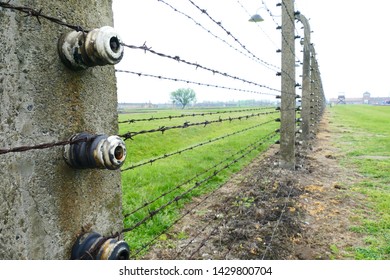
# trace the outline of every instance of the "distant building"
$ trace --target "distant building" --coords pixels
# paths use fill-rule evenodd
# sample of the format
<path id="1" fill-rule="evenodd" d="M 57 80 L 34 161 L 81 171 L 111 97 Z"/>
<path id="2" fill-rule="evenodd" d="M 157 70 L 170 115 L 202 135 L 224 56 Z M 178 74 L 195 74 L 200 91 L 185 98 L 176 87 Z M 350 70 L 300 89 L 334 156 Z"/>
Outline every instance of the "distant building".
<path id="1" fill-rule="evenodd" d="M 118 111 L 124 111 L 130 109 L 142 109 L 157 108 L 158 106 L 149 102 L 147 103 L 118 103 Z"/>
<path id="2" fill-rule="evenodd" d="M 371 97 L 371 94 L 368 92 L 364 92 L 362 98 L 347 98 L 343 95 L 339 95 L 337 99 L 332 97 L 329 101 L 332 103 L 339 104 L 361 104 L 382 105 L 386 105 L 390 104 L 390 97 Z"/>
<path id="3" fill-rule="evenodd" d="M 371 94 L 369 92 L 365 92 L 364 94 L 363 92 L 363 104 L 369 104 L 371 98 Z"/>
<path id="4" fill-rule="evenodd" d="M 346 104 L 345 95 L 339 95 L 337 99 L 337 104 Z"/>

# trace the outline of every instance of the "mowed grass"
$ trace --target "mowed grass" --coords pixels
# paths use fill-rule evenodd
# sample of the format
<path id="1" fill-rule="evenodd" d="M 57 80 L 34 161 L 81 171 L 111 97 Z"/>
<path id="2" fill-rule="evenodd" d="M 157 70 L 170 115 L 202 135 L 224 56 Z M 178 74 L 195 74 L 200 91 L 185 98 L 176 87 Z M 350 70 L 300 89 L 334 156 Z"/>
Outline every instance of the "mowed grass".
<path id="1" fill-rule="evenodd" d="M 353 186 L 354 190 L 367 196 L 367 206 L 371 211 L 369 216 L 357 213 L 360 226 L 351 227 L 351 230 L 362 234 L 364 237 L 365 246 L 353 249 L 352 254 L 355 259 L 390 259 L 390 106 L 350 105 L 340 105 L 330 109 L 334 128 L 342 135 L 337 140 L 336 145 L 342 149 L 346 156 L 342 161 L 343 164 L 357 169 L 365 177 L 361 182 Z"/>
<path id="2" fill-rule="evenodd" d="M 225 170 L 219 173 L 206 183 L 194 188 L 195 184 L 212 175 L 215 170 L 222 169 L 225 165 L 241 155 L 232 156 L 252 143 L 257 142 L 279 127 L 279 123 L 273 121 L 261 126 L 205 145 L 183 153 L 154 162 L 137 168 L 122 172 L 123 202 L 123 212 L 126 217 L 124 223 L 125 228 L 132 227 L 146 218 L 145 223 L 126 234 L 125 239 L 130 244 L 133 253 L 139 251 L 154 240 L 160 238 L 166 238 L 166 234 L 159 236 L 180 217 L 180 210 L 192 197 L 210 192 L 228 180 L 231 175 L 242 168 L 274 142 L 276 138 L 269 140 L 246 157 Z M 126 141 L 128 157 L 122 170 L 142 162 L 229 134 L 275 119 L 280 115 L 276 113 L 262 116 L 210 124 L 206 126 L 197 126 L 139 135 Z M 210 115 L 151 121 L 119 124 L 120 134 L 145 130 L 155 129 L 163 126 L 168 127 L 178 125 L 182 125 L 186 122 L 193 123 L 243 116 L 265 112 L 275 112 L 274 108 L 263 110 Z M 210 112 L 230 111 L 234 109 L 230 109 L 166 110 L 144 110 L 140 113 L 123 114 L 119 115 L 119 121 L 144 118 L 171 116 L 205 113 Z M 176 196 L 180 196 L 179 200 L 166 207 L 148 220 L 149 215 L 173 200 Z M 184 183 L 198 174 L 204 174 L 195 180 Z M 224 162 L 217 167 L 206 173 L 205 172 L 220 162 Z M 145 204 L 149 205 L 132 214 L 132 212 Z M 191 188 L 195 189 L 182 197 L 181 195 Z M 164 196 L 152 203 L 148 203 L 162 195 Z"/>

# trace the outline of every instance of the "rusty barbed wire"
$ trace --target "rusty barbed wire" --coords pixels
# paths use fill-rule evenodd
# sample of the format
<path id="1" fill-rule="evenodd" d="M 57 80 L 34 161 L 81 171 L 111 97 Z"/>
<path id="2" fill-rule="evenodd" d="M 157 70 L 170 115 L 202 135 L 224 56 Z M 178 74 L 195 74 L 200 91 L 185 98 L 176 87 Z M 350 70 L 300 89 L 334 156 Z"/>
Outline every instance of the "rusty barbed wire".
<path id="1" fill-rule="evenodd" d="M 92 140 L 87 137 L 75 140 L 67 140 L 55 142 L 45 143 L 29 146 L 22 146 L 6 149 L 0 149 L 0 155 L 11 153 L 15 153 L 28 151 L 33 150 L 39 150 L 57 147 L 60 146 L 70 145 L 78 143 L 91 141 Z"/>
<path id="2" fill-rule="evenodd" d="M 124 140 L 132 139 L 137 135 L 161 132 L 163 135 L 165 131 L 176 129 L 182 129 L 195 126 L 202 126 L 206 127 L 208 125 L 216 123 L 222 123 L 227 121 L 231 122 L 235 120 L 247 120 L 254 117 L 258 117 L 264 115 L 274 114 L 279 113 L 278 111 L 274 111 L 272 112 L 267 112 L 242 116 L 236 117 L 222 118 L 218 118 L 220 119 L 210 121 L 206 120 L 202 122 L 198 122 L 194 123 L 186 122 L 182 125 L 166 126 L 162 126 L 158 128 L 154 129 L 137 131 L 133 132 L 129 132 L 119 135 L 119 137 L 126 139 Z"/>
<path id="3" fill-rule="evenodd" d="M 249 109 L 233 110 L 229 110 L 212 112 L 202 113 L 185 114 L 177 115 L 171 115 L 164 117 L 151 117 L 149 118 L 131 119 L 123 121 L 119 121 L 118 123 L 131 123 L 147 121 L 164 120 L 168 119 L 170 120 L 179 118 L 192 117 L 203 116 L 201 117 L 207 116 L 220 114 L 231 113 L 235 113 L 253 111 L 265 110 L 269 109 L 273 109 L 276 107 L 258 107 Z"/>
<path id="4" fill-rule="evenodd" d="M 184 153 L 184 152 L 193 150 L 195 149 L 217 141 L 222 140 L 235 135 L 251 130 L 270 123 L 274 122 L 276 120 L 270 120 L 241 130 L 231 133 L 220 136 L 191 146 L 174 152 L 168 153 L 137 164 L 135 164 L 127 168 L 121 170 L 122 172 L 125 171 L 131 170 L 145 165 L 152 164 L 159 160 L 165 159 L 172 156 Z"/>
<path id="5" fill-rule="evenodd" d="M 220 123 L 228 121 L 241 120 L 246 120 L 250 118 L 257 117 L 262 115 L 277 114 L 280 112 L 278 111 L 274 111 L 270 112 L 266 112 L 237 117 L 233 118 L 229 117 L 224 119 L 220 118 L 217 120 L 194 123 L 185 122 L 183 125 L 171 126 L 163 126 L 156 129 L 137 131 L 139 132 L 128 132 L 124 134 L 118 136 L 126 140 L 131 139 L 135 136 L 142 134 L 160 132 L 164 133 L 165 131 L 174 129 L 187 128 L 193 126 L 206 126 L 210 124 L 216 123 Z M 0 148 L 0 155 L 11 153 L 25 152 L 33 150 L 40 150 L 73 144 L 90 141 L 90 139 L 84 138 L 74 140 L 66 140 L 55 142 L 44 143 L 33 145 L 27 146 L 22 146 L 10 148 Z M 152 163 L 158 159 L 156 158 L 144 163 L 140 164 L 140 166 L 145 164 Z M 168 154 L 161 157 L 164 158 L 172 156 Z M 271 120 L 267 122 L 259 125 L 262 125 L 273 121 L 275 120 Z M 189 151 L 192 148 L 188 148 Z"/>
<path id="6" fill-rule="evenodd" d="M 41 24 L 40 18 L 46 19 L 47 20 L 58 25 L 64 26 L 71 29 L 78 31 L 82 31 L 86 33 L 90 31 L 78 25 L 74 25 L 66 23 L 65 21 L 51 16 L 46 15 L 42 13 L 42 9 L 37 10 L 29 7 L 23 6 L 18 6 L 10 4 L 10 1 L 6 2 L 1 2 L 0 0 L 0 7 L 4 9 L 10 9 L 8 10 L 18 11 L 23 13 L 27 16 L 34 17 L 36 18 L 39 24 Z"/>
<path id="7" fill-rule="evenodd" d="M 273 65 L 261 59 L 247 50 L 248 54 L 238 49 L 217 35 L 216 35 L 197 21 L 192 17 L 185 13 L 179 10 L 163 0 L 156 0 L 166 5 L 172 9 L 176 12 L 184 16 L 192 21 L 198 26 L 205 30 L 205 31 L 231 48 L 236 51 L 250 59 L 273 71 L 278 71 L 274 69 L 272 68 L 280 69 L 280 67 L 278 66 Z"/>
<path id="8" fill-rule="evenodd" d="M 188 61 L 183 59 L 176 55 L 172 55 L 166 54 L 152 50 L 152 48 L 147 46 L 145 41 L 145 43 L 141 46 L 136 46 L 123 43 L 122 44 L 123 46 L 128 48 L 133 49 L 143 50 L 144 52 L 148 52 L 158 56 L 166 58 L 192 66 L 196 67 L 196 69 L 200 68 L 206 71 L 212 72 L 213 74 L 217 74 L 222 76 L 236 80 L 242 81 L 242 82 L 253 85 L 273 91 L 280 92 L 282 92 L 278 89 L 275 89 L 265 85 L 242 78 L 217 70 L 204 66 L 198 63 Z"/>
<path id="9" fill-rule="evenodd" d="M 148 74 L 140 72 L 136 72 L 128 70 L 122 70 L 116 69 L 115 71 L 119 73 L 126 73 L 140 76 L 149 77 L 155 78 L 163 80 L 168 80 L 176 82 L 183 82 L 189 84 L 193 84 L 201 86 L 211 87 L 230 90 L 235 91 L 250 93 L 252 93 L 262 95 L 268 95 L 275 96 L 275 94 L 256 91 L 230 87 L 218 85 L 199 82 L 192 81 L 178 78 L 172 78 L 159 75 Z"/>

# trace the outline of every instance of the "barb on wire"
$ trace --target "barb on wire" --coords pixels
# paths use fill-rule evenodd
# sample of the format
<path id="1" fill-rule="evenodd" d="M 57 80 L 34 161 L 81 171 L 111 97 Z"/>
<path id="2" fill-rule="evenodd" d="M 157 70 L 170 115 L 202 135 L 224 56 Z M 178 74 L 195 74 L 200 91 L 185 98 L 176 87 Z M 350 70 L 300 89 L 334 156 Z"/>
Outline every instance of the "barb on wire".
<path id="1" fill-rule="evenodd" d="M 78 25 L 74 25 L 66 23 L 65 21 L 51 16 L 46 15 L 42 13 L 42 9 L 36 10 L 32 8 L 23 6 L 16 6 L 9 3 L 10 1 L 7 2 L 0 2 L 0 7 L 6 9 L 8 9 L 21 12 L 25 14 L 27 15 L 25 16 L 35 17 L 40 25 L 41 23 L 40 18 L 42 18 L 59 25 L 78 31 L 82 31 L 87 33 L 90 31 Z"/>
<path id="2" fill-rule="evenodd" d="M 158 128 L 154 129 L 137 131 L 135 132 L 128 132 L 118 136 L 124 138 L 125 140 L 132 139 L 137 135 L 153 133 L 159 132 L 163 133 L 166 131 L 174 129 L 182 129 L 195 126 L 202 126 L 206 127 L 208 125 L 216 123 L 220 123 L 228 121 L 231 122 L 235 120 L 247 120 L 254 117 L 258 117 L 262 115 L 275 114 L 280 112 L 274 111 L 272 112 L 266 112 L 255 114 L 253 114 L 242 116 L 232 118 L 232 117 L 221 119 L 223 118 L 220 118 L 216 120 L 208 121 L 208 120 L 201 122 L 194 123 L 186 122 L 182 125 L 168 126 L 162 126 Z"/>
<path id="3" fill-rule="evenodd" d="M 148 52 L 158 56 L 174 60 L 178 62 L 181 62 L 188 65 L 193 66 L 197 69 L 199 68 L 212 73 L 236 80 L 242 81 L 242 82 L 253 85 L 263 88 L 265 88 L 272 91 L 281 92 L 279 89 L 275 89 L 268 86 L 244 79 L 227 73 L 204 66 L 198 63 L 191 62 L 183 59 L 176 55 L 170 55 L 159 52 L 152 50 L 152 48 L 147 46 L 145 41 L 145 43 L 141 46 L 136 46 L 123 43 L 121 44 L 125 47 L 132 49 L 137 49 L 145 51 L 143 52 Z"/>
<path id="4" fill-rule="evenodd" d="M 179 10 L 163 0 L 158 0 L 156 1 L 161 2 L 166 5 L 172 9 L 176 12 L 184 16 L 192 21 L 198 26 L 205 30 L 205 31 L 231 48 L 236 51 L 250 59 L 273 71 L 277 71 L 273 68 L 280 69 L 280 67 L 271 64 L 259 58 L 253 54 L 246 50 L 249 53 L 246 53 L 240 50 L 233 46 L 224 39 L 215 34 L 201 24 L 192 17 L 185 13 Z"/>
<path id="5" fill-rule="evenodd" d="M 140 77 L 142 76 L 155 78 L 163 80 L 168 80 L 178 82 L 183 82 L 189 84 L 193 84 L 202 86 L 211 87 L 230 90 L 235 91 L 250 93 L 252 93 L 262 95 L 268 95 L 275 96 L 275 94 L 256 91 L 230 87 L 219 85 L 204 83 L 192 81 L 187 80 L 178 78 L 172 78 L 166 77 L 159 75 L 148 74 L 144 73 L 131 71 L 127 70 L 122 70 L 116 69 L 115 71 L 119 73 L 126 73 L 136 75 Z"/>

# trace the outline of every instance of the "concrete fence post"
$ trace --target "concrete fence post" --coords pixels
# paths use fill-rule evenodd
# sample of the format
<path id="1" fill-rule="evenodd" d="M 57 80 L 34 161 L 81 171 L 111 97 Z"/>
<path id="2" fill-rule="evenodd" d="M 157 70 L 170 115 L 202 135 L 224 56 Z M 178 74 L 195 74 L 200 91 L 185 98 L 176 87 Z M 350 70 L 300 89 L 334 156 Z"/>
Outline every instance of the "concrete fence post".
<path id="1" fill-rule="evenodd" d="M 16 11 L 0 8 L 0 144 L 0 148 L 7 148 L 66 140 L 76 133 L 85 131 L 90 133 L 111 135 L 117 133 L 117 104 L 115 72 L 113 66 L 94 67 L 79 71 L 70 70 L 61 62 L 57 50 L 57 43 L 62 33 L 70 32 L 70 29 L 36 17 L 26 16 Z M 63 159 L 64 147 L 53 148 L 0 155 L 0 259 L 69 259 L 72 246 L 82 229 L 93 230 L 105 235 L 122 229 L 121 200 L 121 178 L 120 171 L 87 169 L 77 170 L 68 166 Z M 21 6 L 31 6 L 38 11 L 42 8 L 42 13 L 88 29 L 113 25 L 112 0 L 87 0 L 83 1 L 41 0 L 31 1 L 21 0 L 16 2 Z"/>
<path id="2" fill-rule="evenodd" d="M 317 61 L 314 51 L 313 55 L 312 60 L 313 73 L 314 81 L 314 86 L 313 93 L 314 98 L 312 99 L 314 108 L 313 113 L 313 122 L 316 127 L 318 122 L 319 116 L 319 110 L 320 90 L 319 73 Z M 313 49 L 314 50 L 314 46 Z"/>
<path id="3" fill-rule="evenodd" d="M 311 92 L 311 84 L 310 57 L 311 50 L 310 45 L 310 34 L 311 32 L 309 23 L 305 16 L 300 13 L 296 15 L 296 19 L 300 21 L 303 25 L 304 29 L 303 50 L 303 59 L 302 82 L 302 109 L 301 114 L 302 122 L 301 127 L 302 131 L 301 138 L 304 144 L 307 145 L 310 137 L 310 126 L 311 106 L 310 102 L 311 98 L 310 94 Z"/>
<path id="4" fill-rule="evenodd" d="M 294 11 L 294 7 L 293 0 L 282 0 L 282 69 L 281 88 L 282 92 L 281 97 L 281 117 L 280 140 L 280 167 L 287 169 L 294 170 L 295 168 L 295 141 L 296 119 L 296 113 L 295 109 L 296 105 L 295 60 L 295 42 Z"/>

